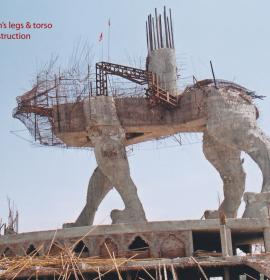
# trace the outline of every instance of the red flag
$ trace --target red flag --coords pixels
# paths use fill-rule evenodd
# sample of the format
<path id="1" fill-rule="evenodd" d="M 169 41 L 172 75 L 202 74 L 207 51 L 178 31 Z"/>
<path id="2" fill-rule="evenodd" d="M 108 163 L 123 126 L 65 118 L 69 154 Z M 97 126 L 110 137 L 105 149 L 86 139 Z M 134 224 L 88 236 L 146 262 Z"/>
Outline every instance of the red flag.
<path id="1" fill-rule="evenodd" d="M 99 41 L 100 43 L 103 39 L 103 32 L 101 32 L 99 37 Z"/>

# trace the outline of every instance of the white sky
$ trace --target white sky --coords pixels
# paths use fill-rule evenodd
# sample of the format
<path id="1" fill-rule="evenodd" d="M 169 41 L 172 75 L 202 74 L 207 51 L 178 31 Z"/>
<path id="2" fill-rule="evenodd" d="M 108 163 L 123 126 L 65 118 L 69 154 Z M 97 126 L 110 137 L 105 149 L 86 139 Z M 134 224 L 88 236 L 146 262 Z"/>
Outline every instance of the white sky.
<path id="1" fill-rule="evenodd" d="M 84 205 L 88 181 L 96 165 L 93 153 L 85 150 L 71 150 L 36 147 L 10 133 L 10 131 L 25 129 L 18 120 L 12 119 L 12 110 L 16 105 L 15 98 L 31 88 L 31 83 L 38 69 L 49 60 L 52 54 L 59 54 L 63 65 L 70 56 L 75 45 L 80 41 L 87 42 L 92 46 L 96 61 L 100 59 L 101 45 L 98 41 L 99 33 L 104 31 L 104 57 L 106 53 L 107 27 L 108 19 L 111 19 L 111 62 L 128 64 L 130 57 L 137 59 L 146 57 L 145 19 L 156 7 L 161 11 L 164 4 L 172 9 L 174 22 L 175 42 L 179 66 L 184 68 L 182 73 L 184 77 L 195 75 L 198 80 L 211 77 L 209 59 L 213 61 L 217 78 L 232 80 L 267 97 L 264 101 L 257 101 L 261 114 L 259 123 L 266 133 L 270 133 L 269 91 L 270 63 L 270 1 L 232 0 L 222 1 L 210 0 L 146 1 L 116 0 L 112 1 L 62 0 L 37 1 L 33 0 L 0 0 L 0 21 L 25 22 L 51 22 L 54 26 L 52 30 L 31 30 L 31 40 L 25 41 L 0 40 L 0 130 L 1 134 L 0 157 L 0 217 L 7 218 L 7 196 L 14 200 L 20 212 L 20 231 L 51 229 L 61 226 L 63 222 L 71 222 L 76 219 Z M 222 184 L 218 174 L 203 156 L 201 144 L 196 144 L 164 148 L 165 144 L 152 143 L 136 147 L 129 158 L 132 176 L 135 182 L 149 220 L 200 219 L 205 209 L 215 209 L 218 205 L 218 193 L 222 194 Z M 112 191 L 104 201 L 99 209 L 95 223 L 110 222 L 109 214 L 112 209 L 124 207 L 117 192 Z M 245 167 L 247 174 L 247 191 L 259 191 L 261 186 L 261 174 L 256 165 L 246 156 Z M 197 142 L 199 135 L 191 136 L 185 135 L 184 144 Z"/>

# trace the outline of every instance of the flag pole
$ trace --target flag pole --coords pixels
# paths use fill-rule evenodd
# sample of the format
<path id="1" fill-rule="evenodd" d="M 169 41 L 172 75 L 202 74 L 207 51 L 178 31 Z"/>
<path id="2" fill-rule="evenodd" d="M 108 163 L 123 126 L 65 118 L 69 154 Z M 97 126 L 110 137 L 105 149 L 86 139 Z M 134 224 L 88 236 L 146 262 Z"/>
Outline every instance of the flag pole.
<path id="1" fill-rule="evenodd" d="M 103 61 L 103 45 L 104 41 L 103 39 L 101 43 L 102 45 L 102 63 Z"/>
<path id="2" fill-rule="evenodd" d="M 101 32 L 99 36 L 99 43 L 101 43 L 101 61 L 103 61 L 103 32 Z"/>

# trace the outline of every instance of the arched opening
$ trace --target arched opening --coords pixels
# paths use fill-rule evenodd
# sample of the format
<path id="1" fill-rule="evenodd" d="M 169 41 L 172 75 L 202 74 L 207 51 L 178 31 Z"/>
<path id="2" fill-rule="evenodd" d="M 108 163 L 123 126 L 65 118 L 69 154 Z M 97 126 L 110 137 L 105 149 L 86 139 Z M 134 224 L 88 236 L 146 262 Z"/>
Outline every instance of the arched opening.
<path id="1" fill-rule="evenodd" d="M 79 241 L 74 247 L 73 250 L 76 254 L 77 255 L 83 257 L 88 257 L 89 255 L 89 250 L 88 248 L 83 241 Z"/>
<path id="2" fill-rule="evenodd" d="M 128 257 L 132 256 L 135 258 L 147 258 L 150 256 L 150 252 L 149 245 L 144 239 L 139 236 L 136 236 L 132 242 L 129 246 L 128 248 L 130 253 L 129 253 Z"/>
<path id="3" fill-rule="evenodd" d="M 39 256 L 39 254 L 36 249 L 34 245 L 32 243 L 28 248 L 26 252 L 26 254 L 32 256 L 32 255 Z"/>
<path id="4" fill-rule="evenodd" d="M 149 244 L 144 241 L 140 236 L 137 236 L 132 242 L 129 246 L 128 249 L 132 251 L 145 251 L 149 250 Z"/>
<path id="5" fill-rule="evenodd" d="M 60 244 L 58 245 L 57 243 L 53 243 L 49 248 L 48 251 L 48 255 L 54 256 L 55 255 L 59 255 L 62 251 L 62 249 Z"/>
<path id="6" fill-rule="evenodd" d="M 4 257 L 14 257 L 15 255 L 15 253 L 8 247 L 6 248 L 5 249 L 1 256 Z"/>
<path id="7" fill-rule="evenodd" d="M 108 237 L 100 247 L 100 256 L 104 258 L 118 257 L 118 248 L 115 242 L 114 242 L 109 238 Z"/>
<path id="8" fill-rule="evenodd" d="M 166 238 L 164 239 L 161 245 L 160 252 L 160 257 L 170 258 L 185 257 L 186 255 L 184 242 L 183 242 L 174 235 L 172 234 L 171 234 Z"/>

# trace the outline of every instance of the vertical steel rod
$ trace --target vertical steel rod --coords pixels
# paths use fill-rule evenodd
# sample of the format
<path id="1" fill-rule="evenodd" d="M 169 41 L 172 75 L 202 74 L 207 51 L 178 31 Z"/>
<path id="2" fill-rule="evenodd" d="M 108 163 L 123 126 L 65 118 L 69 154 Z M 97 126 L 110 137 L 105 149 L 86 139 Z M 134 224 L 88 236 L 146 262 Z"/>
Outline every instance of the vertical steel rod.
<path id="1" fill-rule="evenodd" d="M 154 45 L 154 49 L 157 49 L 156 37 L 155 32 L 155 28 L 154 24 L 155 26 L 154 22 L 154 18 L 152 18 L 152 25 L 153 33 Z"/>
<path id="2" fill-rule="evenodd" d="M 160 38 L 161 44 L 161 48 L 164 48 L 163 40 L 162 27 L 162 19 L 160 14 L 159 17 L 159 21 L 160 31 L 159 29 L 160 33 Z"/>
<path id="3" fill-rule="evenodd" d="M 160 43 L 159 28 L 158 19 L 157 12 L 157 8 L 155 8 L 155 17 L 156 31 L 157 45 L 158 50 L 160 47 Z"/>
<path id="4" fill-rule="evenodd" d="M 151 15 L 149 15 L 149 27 L 150 41 L 150 46 L 151 52 L 153 49 L 153 39 L 152 35 L 153 37 L 152 30 Z"/>
<path id="5" fill-rule="evenodd" d="M 171 37 L 170 31 L 169 20 L 167 16 L 167 25 L 168 33 L 168 37 L 169 41 L 168 39 L 169 43 L 169 48 L 172 48 Z"/>
<path id="6" fill-rule="evenodd" d="M 148 54 L 150 52 L 149 45 L 149 41 L 148 28 L 148 24 L 146 21 L 146 32 L 147 44 Z"/>
<path id="7" fill-rule="evenodd" d="M 174 44 L 174 40 L 173 27 L 172 20 L 171 9 L 169 9 L 170 20 L 171 34 L 172 43 L 172 47 L 175 48 Z"/>
<path id="8" fill-rule="evenodd" d="M 210 64 L 213 77 L 215 86 L 216 89 L 217 87 L 217 85 L 214 71 L 211 59 L 210 61 Z"/>
<path id="9" fill-rule="evenodd" d="M 55 84 L 56 100 L 57 110 L 58 126 L 58 132 L 61 132 L 60 121 L 60 117 L 59 106 L 58 87 L 57 81 L 57 77 L 55 74 Z"/>
<path id="10" fill-rule="evenodd" d="M 168 41 L 167 26 L 166 15 L 166 6 L 164 6 L 164 25 L 165 33 L 166 43 L 166 47 L 167 49 L 169 44 Z"/>

